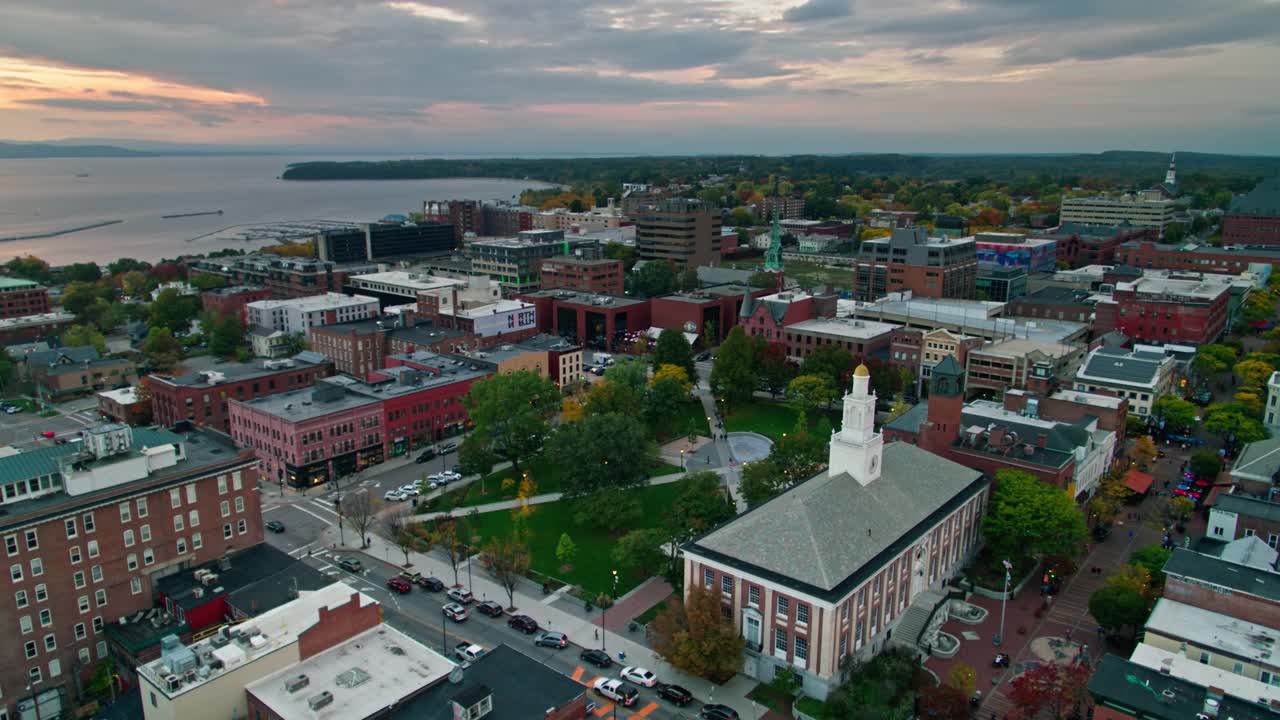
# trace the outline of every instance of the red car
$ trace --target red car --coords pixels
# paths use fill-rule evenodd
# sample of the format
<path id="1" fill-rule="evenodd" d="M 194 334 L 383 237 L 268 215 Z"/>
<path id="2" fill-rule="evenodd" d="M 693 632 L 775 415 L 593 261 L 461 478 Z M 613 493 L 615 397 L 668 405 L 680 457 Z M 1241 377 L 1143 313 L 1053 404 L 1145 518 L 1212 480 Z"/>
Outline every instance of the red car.
<path id="1" fill-rule="evenodd" d="M 41 433 L 41 437 L 48 438 L 54 438 L 57 434 L 53 431 L 45 431 Z"/>
<path id="2" fill-rule="evenodd" d="M 400 594 L 405 594 L 411 592 L 412 588 L 412 584 L 400 577 L 393 577 L 387 580 L 386 584 L 389 589 Z"/>

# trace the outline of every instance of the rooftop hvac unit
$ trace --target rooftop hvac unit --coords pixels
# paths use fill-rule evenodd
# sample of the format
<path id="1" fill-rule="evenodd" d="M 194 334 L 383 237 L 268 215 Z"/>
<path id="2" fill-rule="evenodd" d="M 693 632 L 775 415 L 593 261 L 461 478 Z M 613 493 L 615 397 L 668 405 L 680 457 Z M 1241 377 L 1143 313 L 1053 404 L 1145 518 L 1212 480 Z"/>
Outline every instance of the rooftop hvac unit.
<path id="1" fill-rule="evenodd" d="M 332 704 L 334 698 L 331 692 L 327 690 L 308 698 L 308 705 L 313 712 Z"/>
<path id="2" fill-rule="evenodd" d="M 206 587 L 210 587 L 214 585 L 217 581 L 219 576 L 214 573 L 208 573 L 202 580 L 202 584 Z"/>
<path id="3" fill-rule="evenodd" d="M 198 598 L 203 598 L 204 594 L 204 587 L 197 587 L 192 590 L 193 597 Z"/>
<path id="4" fill-rule="evenodd" d="M 175 674 L 172 674 L 165 676 L 164 681 L 166 691 L 173 692 L 181 688 L 182 682 L 180 676 Z"/>
<path id="5" fill-rule="evenodd" d="M 293 693 L 309 685 L 309 679 L 307 675 L 303 674 L 296 675 L 298 676 L 287 679 L 285 683 L 286 692 Z"/>

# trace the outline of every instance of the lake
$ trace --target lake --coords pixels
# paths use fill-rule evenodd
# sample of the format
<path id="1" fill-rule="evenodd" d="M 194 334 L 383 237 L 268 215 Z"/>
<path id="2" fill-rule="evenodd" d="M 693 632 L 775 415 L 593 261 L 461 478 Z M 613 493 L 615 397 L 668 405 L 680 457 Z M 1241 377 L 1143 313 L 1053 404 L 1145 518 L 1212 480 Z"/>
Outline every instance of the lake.
<path id="1" fill-rule="evenodd" d="M 288 182 L 277 179 L 288 164 L 308 160 L 355 159 L 275 156 L 0 159 L 0 237 L 32 234 L 116 220 L 120 223 L 51 238 L 0 242 L 0 258 L 33 254 L 56 265 L 93 260 L 104 263 L 126 256 L 151 261 L 183 254 L 204 253 L 228 247 L 252 250 L 254 243 L 203 236 L 231 226 L 266 222 L 325 220 L 362 222 L 375 221 L 391 213 L 421 212 L 424 200 L 476 199 L 481 200 L 511 200 L 526 188 L 548 186 L 536 181 L 461 178 L 431 180 Z M 222 210 L 222 215 L 161 219 L 164 215 Z"/>

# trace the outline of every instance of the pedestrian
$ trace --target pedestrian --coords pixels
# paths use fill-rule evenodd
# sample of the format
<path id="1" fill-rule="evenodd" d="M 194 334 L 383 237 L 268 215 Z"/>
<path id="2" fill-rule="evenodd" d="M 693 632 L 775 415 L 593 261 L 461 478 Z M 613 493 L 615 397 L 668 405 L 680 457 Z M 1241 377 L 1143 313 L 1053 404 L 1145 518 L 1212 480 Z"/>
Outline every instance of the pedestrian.
<path id="1" fill-rule="evenodd" d="M 597 629 L 593 629 L 594 637 L 597 641 L 599 638 L 599 630 Z"/>

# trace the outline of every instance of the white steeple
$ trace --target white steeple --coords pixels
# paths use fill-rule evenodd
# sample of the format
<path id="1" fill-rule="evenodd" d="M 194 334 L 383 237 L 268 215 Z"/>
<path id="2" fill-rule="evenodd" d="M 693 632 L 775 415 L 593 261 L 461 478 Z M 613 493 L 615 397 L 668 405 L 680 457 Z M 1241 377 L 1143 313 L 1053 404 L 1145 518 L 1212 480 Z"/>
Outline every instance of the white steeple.
<path id="1" fill-rule="evenodd" d="M 1170 164 L 1164 182 L 1167 185 L 1172 186 L 1176 186 L 1176 171 L 1175 167 L 1176 159 L 1176 153 L 1172 153 Z"/>
<path id="2" fill-rule="evenodd" d="M 880 477 L 883 448 L 883 435 L 874 431 L 876 395 L 870 388 L 870 375 L 866 365 L 859 365 L 854 373 L 852 390 L 843 397 L 843 415 L 841 428 L 833 434 L 829 449 L 829 474 L 834 477 L 846 473 L 864 487 Z"/>

